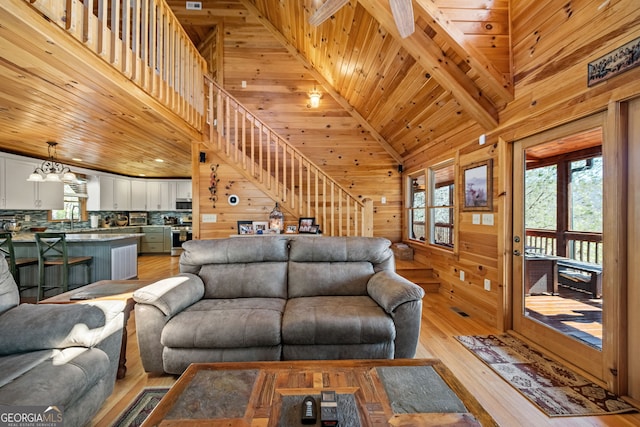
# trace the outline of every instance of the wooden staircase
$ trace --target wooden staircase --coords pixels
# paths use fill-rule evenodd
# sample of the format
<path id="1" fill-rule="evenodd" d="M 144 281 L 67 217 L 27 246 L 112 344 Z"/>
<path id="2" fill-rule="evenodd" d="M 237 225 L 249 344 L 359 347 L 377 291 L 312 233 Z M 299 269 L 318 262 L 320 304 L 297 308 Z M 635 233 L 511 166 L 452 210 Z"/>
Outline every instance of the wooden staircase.
<path id="1" fill-rule="evenodd" d="M 279 203 L 281 209 L 295 217 L 314 217 L 323 234 L 329 236 L 373 236 L 373 201 L 369 198 L 362 199 L 353 195 L 344 187 L 329 176 L 319 167 L 246 108 L 213 80 L 206 76 L 206 123 L 203 144 L 220 155 L 233 167 L 266 194 Z"/>
<path id="2" fill-rule="evenodd" d="M 403 277 L 415 283 L 424 289 L 426 293 L 438 293 L 440 285 L 439 279 L 433 274 L 433 268 L 414 260 L 404 260 L 396 259 L 396 272 Z"/>

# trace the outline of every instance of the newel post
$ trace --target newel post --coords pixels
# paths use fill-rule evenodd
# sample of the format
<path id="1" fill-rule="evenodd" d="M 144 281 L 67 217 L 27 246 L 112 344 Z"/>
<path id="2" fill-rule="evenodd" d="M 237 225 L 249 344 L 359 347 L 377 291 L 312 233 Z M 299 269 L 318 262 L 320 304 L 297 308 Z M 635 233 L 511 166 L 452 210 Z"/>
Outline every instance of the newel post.
<path id="1" fill-rule="evenodd" d="M 363 199 L 362 230 L 362 236 L 367 237 L 373 237 L 373 200 L 370 198 Z"/>

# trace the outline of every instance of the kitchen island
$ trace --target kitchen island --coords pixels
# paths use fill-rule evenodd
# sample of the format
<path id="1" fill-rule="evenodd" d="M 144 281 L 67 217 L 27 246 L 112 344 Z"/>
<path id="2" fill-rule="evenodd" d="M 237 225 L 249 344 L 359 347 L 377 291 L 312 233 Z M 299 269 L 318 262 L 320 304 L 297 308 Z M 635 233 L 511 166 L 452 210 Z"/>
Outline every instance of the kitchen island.
<path id="1" fill-rule="evenodd" d="M 103 280 L 125 280 L 137 277 L 137 268 L 138 242 L 143 233 L 126 233 L 122 234 L 104 233 L 66 233 L 69 256 L 89 256 L 93 257 L 90 280 L 86 283 L 85 272 L 83 268 L 71 268 L 69 282 L 71 288 Z M 38 257 L 34 233 L 18 233 L 12 238 L 17 257 Z M 38 265 L 30 267 L 21 269 L 21 281 L 22 285 L 38 284 Z M 55 283 L 59 281 L 59 272 L 54 268 L 46 268 L 46 283 Z"/>

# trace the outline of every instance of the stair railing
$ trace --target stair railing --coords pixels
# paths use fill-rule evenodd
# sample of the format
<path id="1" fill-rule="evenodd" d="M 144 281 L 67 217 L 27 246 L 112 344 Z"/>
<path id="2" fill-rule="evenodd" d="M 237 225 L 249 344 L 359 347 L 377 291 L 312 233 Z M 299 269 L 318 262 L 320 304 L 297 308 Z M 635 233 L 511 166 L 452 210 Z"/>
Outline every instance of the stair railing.
<path id="1" fill-rule="evenodd" d="M 373 205 L 370 199 L 360 200 L 352 195 L 342 186 L 326 174 L 310 160 L 252 113 L 209 77 L 205 77 L 207 105 L 205 140 L 208 136 L 207 145 L 226 158 L 269 195 L 280 202 L 281 207 L 296 217 L 314 217 L 325 235 L 338 236 L 371 236 L 373 227 Z"/>
<path id="2" fill-rule="evenodd" d="M 119 72 L 133 81 L 146 92 L 171 110 L 197 130 L 202 132 L 204 97 L 202 89 L 207 68 L 206 62 L 195 47 L 171 10 L 164 0 L 25 0 L 103 59 Z"/>

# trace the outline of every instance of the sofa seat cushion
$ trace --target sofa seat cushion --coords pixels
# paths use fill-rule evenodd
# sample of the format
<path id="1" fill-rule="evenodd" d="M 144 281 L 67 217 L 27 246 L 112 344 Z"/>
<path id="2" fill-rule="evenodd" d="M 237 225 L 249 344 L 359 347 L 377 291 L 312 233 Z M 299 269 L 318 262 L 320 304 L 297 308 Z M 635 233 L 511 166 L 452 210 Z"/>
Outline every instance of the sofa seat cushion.
<path id="1" fill-rule="evenodd" d="M 368 296 L 321 296 L 317 297 L 293 298 L 288 300 L 283 319 L 282 332 L 283 344 L 288 345 L 337 344 L 363 344 L 391 342 L 395 339 L 395 328 L 392 318 L 386 314 L 380 306 Z"/>
<path id="2" fill-rule="evenodd" d="M 21 372 L 0 388 L 0 405 L 56 405 L 69 406 L 88 392 L 94 385 L 108 376 L 110 362 L 106 353 L 97 348 L 71 347 L 63 349 L 38 352 L 34 355 L 29 354 L 4 356 L 0 358 L 0 366 L 14 363 L 21 368 Z M 25 363 L 20 362 L 20 357 L 25 357 L 29 360 Z M 31 364 L 40 358 L 40 363 Z M 27 365 L 32 365 L 29 369 L 25 369 Z M 48 357 L 41 357 L 46 353 Z"/>
<path id="3" fill-rule="evenodd" d="M 238 348 L 268 346 L 278 346 L 281 342 L 281 326 L 286 300 L 278 298 L 236 298 L 234 299 L 204 299 L 194 304 L 171 319 L 162 330 L 161 342 L 165 347 L 182 348 Z"/>

